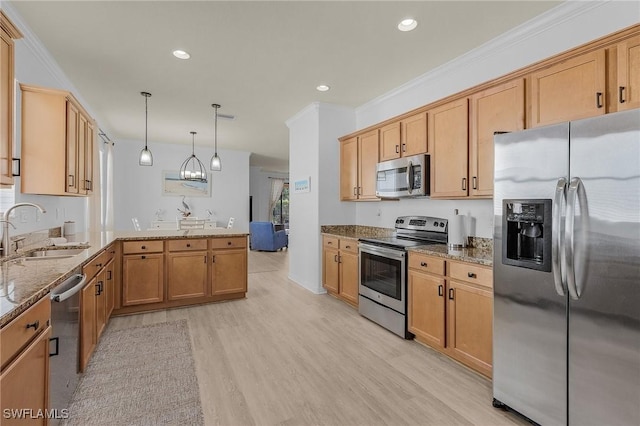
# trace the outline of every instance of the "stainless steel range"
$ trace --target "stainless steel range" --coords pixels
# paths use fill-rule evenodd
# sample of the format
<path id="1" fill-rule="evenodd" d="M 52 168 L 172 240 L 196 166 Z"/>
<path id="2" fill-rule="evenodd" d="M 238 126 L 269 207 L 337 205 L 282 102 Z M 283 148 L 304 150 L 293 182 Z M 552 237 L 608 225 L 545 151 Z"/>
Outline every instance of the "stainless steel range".
<path id="1" fill-rule="evenodd" d="M 405 339 L 413 338 L 412 334 L 407 331 L 407 290 L 406 281 L 407 271 L 406 250 L 411 247 L 436 244 L 447 244 L 448 223 L 446 219 L 422 216 L 403 216 L 396 219 L 395 227 L 396 231 L 394 236 L 388 237 L 360 239 L 359 248 L 359 313 Z"/>

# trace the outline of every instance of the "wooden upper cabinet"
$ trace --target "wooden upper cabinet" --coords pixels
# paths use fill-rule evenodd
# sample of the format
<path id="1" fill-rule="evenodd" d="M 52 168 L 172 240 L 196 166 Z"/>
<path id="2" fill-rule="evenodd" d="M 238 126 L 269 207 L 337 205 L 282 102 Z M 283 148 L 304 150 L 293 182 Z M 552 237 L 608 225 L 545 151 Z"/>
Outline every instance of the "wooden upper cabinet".
<path id="1" fill-rule="evenodd" d="M 380 161 L 392 160 L 402 157 L 428 153 L 427 132 L 427 116 L 425 112 L 422 112 L 387 125 L 380 128 Z"/>
<path id="2" fill-rule="evenodd" d="M 357 199 L 358 176 L 358 137 L 354 137 L 347 140 L 342 141 L 340 145 L 340 199 L 344 201 Z"/>
<path id="3" fill-rule="evenodd" d="M 378 128 L 359 136 L 358 142 L 358 179 L 359 183 L 357 192 L 359 200 L 376 200 L 376 166 L 379 160 L 378 152 L 379 142 Z"/>
<path id="4" fill-rule="evenodd" d="M 617 80 L 618 84 L 616 96 L 618 106 L 618 110 L 626 110 L 640 108 L 640 36 L 636 36 L 618 44 L 617 49 Z"/>
<path id="5" fill-rule="evenodd" d="M 473 197 L 491 197 L 493 193 L 494 153 L 494 132 L 509 132 L 523 130 L 525 126 L 525 86 L 523 78 L 476 93 L 470 97 L 470 128 L 469 151 L 469 195 Z"/>
<path id="6" fill-rule="evenodd" d="M 427 153 L 428 152 L 427 133 L 427 114 L 422 112 L 406 118 L 401 121 L 401 148 L 402 156 L 409 156 Z"/>
<path id="7" fill-rule="evenodd" d="M 531 74 L 531 112 L 530 127 L 534 127 L 606 114 L 606 72 L 605 49 L 600 49 L 562 62 Z"/>
<path id="8" fill-rule="evenodd" d="M 95 124 L 93 120 L 77 101 L 69 92 L 21 84 L 22 94 L 22 136 L 21 193 L 53 195 L 90 195 L 93 184 L 93 145 L 95 141 Z"/>
<path id="9" fill-rule="evenodd" d="M 380 161 L 384 161 L 396 159 L 401 157 L 401 125 L 400 120 L 380 128 L 380 151 L 379 153 Z"/>
<path id="10" fill-rule="evenodd" d="M 429 152 L 431 156 L 431 198 L 467 197 L 468 187 L 467 169 L 468 165 L 468 101 L 466 97 L 440 106 L 428 111 L 428 118 Z"/>
<path id="11" fill-rule="evenodd" d="M 13 149 L 13 141 L 14 131 L 13 127 L 14 119 L 14 55 L 14 39 L 18 39 L 23 36 L 15 27 L 2 11 L 0 11 L 0 186 L 9 186 L 14 184 L 12 167 Z"/>

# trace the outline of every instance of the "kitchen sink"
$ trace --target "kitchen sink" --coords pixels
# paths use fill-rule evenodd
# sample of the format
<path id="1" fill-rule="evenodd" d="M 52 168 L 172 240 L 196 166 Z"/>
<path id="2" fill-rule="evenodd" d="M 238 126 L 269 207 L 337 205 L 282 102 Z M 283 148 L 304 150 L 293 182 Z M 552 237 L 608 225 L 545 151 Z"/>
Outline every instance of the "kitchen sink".
<path id="1" fill-rule="evenodd" d="M 23 258 L 26 260 L 39 260 L 54 259 L 69 258 L 86 252 L 88 250 L 85 248 L 73 248 L 75 249 L 44 250 L 40 250 L 34 251 L 24 255 Z"/>

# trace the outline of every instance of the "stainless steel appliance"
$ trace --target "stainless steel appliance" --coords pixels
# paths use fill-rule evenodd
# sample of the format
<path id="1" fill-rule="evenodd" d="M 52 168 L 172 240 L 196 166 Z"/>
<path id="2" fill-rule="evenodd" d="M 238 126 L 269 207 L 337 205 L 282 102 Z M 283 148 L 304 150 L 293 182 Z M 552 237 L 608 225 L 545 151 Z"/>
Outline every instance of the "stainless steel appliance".
<path id="1" fill-rule="evenodd" d="M 406 248 L 430 244 L 447 244 L 447 227 L 448 221 L 444 219 L 420 216 L 397 217 L 395 224 L 396 232 L 394 236 L 388 237 L 360 239 L 359 248 L 359 313 L 404 338 L 413 338 L 412 334 L 407 331 L 406 315 L 407 311 L 407 288 L 406 284 L 407 266 Z"/>
<path id="2" fill-rule="evenodd" d="M 50 409 L 56 409 L 59 415 L 64 408 L 68 410 L 71 398 L 79 380 L 79 311 L 80 291 L 86 283 L 86 277 L 80 274 L 75 274 L 50 292 L 51 302 L 51 314 L 52 336 L 50 340 L 50 374 L 49 383 Z M 56 424 L 59 419 L 50 419 L 50 424 Z"/>
<path id="3" fill-rule="evenodd" d="M 429 167 L 429 156 L 422 154 L 381 162 L 377 164 L 376 196 L 383 198 L 417 197 L 429 195 L 430 188 L 429 179 L 430 174 Z"/>
<path id="4" fill-rule="evenodd" d="M 640 109 L 618 113 L 495 137 L 494 236 L 494 339 L 493 386 L 494 406 L 507 405 L 540 425 L 640 425 Z"/>

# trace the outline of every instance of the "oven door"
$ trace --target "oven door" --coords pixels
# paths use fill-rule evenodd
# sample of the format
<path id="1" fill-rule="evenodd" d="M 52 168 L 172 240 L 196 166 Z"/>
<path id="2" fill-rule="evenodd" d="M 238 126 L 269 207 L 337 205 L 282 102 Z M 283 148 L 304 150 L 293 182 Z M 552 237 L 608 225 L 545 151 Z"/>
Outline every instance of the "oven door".
<path id="1" fill-rule="evenodd" d="M 370 245 L 361 243 L 359 247 L 360 254 L 359 259 L 360 267 L 359 294 L 371 300 L 388 307 L 402 314 L 406 314 L 406 251 Z"/>

